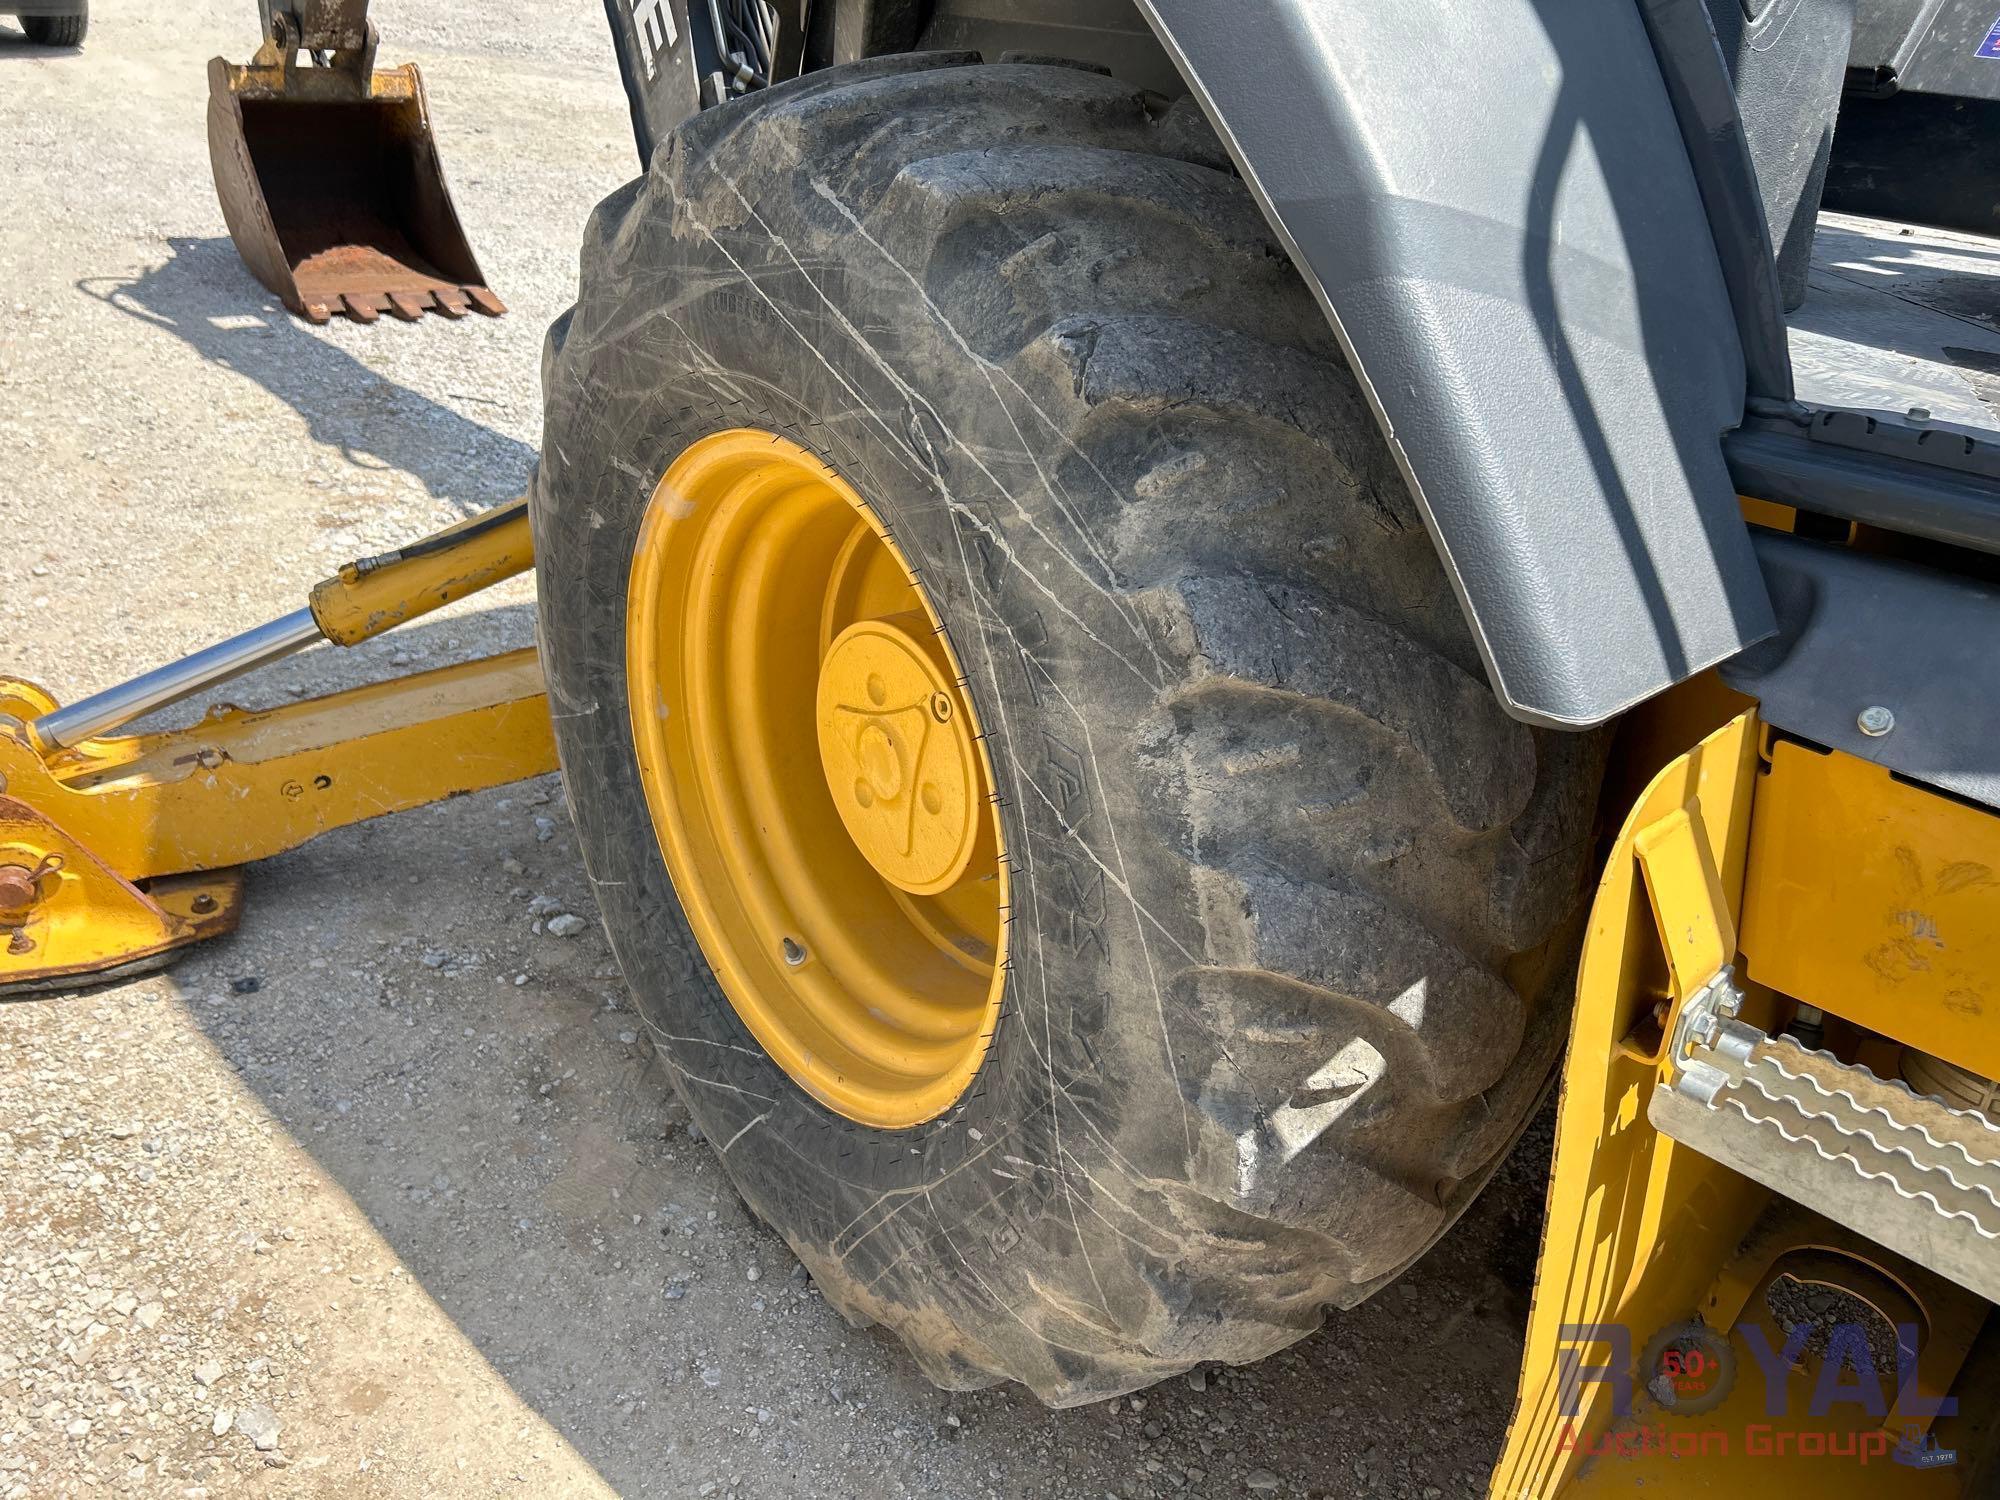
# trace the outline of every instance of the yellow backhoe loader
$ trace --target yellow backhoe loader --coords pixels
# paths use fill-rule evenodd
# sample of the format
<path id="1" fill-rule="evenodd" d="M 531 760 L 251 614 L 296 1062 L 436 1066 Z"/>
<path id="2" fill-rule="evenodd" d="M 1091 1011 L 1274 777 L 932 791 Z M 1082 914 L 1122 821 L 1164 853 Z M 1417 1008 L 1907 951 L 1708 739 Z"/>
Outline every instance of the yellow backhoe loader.
<path id="1" fill-rule="evenodd" d="M 644 169 L 585 228 L 579 297 L 548 334 L 540 469 L 524 499 L 331 578 L 275 623 L 76 704 L 0 682 L 0 988 L 70 985 L 161 961 L 237 920 L 244 865 L 335 827 L 559 767 L 609 939 L 689 1109 L 742 1192 L 844 1313 L 889 1325 L 943 1385 L 1018 1381 L 1059 1406 L 1130 1391 L 1206 1360 L 1256 1360 L 1386 1285 L 1453 1223 L 1560 1078 L 1558 1129 L 1518 1400 L 1491 1494 L 1979 1497 L 2000 1491 L 2000 597 L 1998 26 L 1971 4 L 1882 0 L 1313 0 L 932 0 L 607 0 Z M 306 317 L 412 312 L 387 280 L 319 280 L 355 244 L 450 311 L 482 286 L 449 213 L 450 243 L 332 211 L 368 175 L 307 161 L 361 135 L 436 179 L 420 87 L 370 72 L 373 32 L 340 32 L 324 68 L 294 67 L 341 4 L 266 9 L 266 49 L 248 71 L 216 65 L 217 183 L 248 264 Z M 540 648 L 149 734 L 132 721 L 315 641 L 347 646 L 534 566 Z"/>

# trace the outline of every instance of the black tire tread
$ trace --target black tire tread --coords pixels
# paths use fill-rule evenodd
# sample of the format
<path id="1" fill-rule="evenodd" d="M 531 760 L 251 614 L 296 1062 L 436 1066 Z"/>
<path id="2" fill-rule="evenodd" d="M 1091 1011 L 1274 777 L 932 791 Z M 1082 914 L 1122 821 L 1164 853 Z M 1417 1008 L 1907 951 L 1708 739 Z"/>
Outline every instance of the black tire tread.
<path id="1" fill-rule="evenodd" d="M 1323 1305 L 1353 1303 L 1394 1275 L 1448 1226 L 1525 1120 L 1560 1048 L 1565 949 L 1574 932 L 1602 745 L 1528 729 L 1498 709 L 1429 538 L 1322 316 L 1207 129 L 1183 105 L 1157 115 L 1137 90 L 1086 70 L 940 56 L 887 58 L 802 80 L 691 122 L 645 184 L 601 206 L 584 263 L 585 296 L 624 235 L 664 197 L 685 214 L 696 184 L 750 154 L 793 163 L 806 192 L 840 205 L 921 305 L 950 326 L 1046 469 L 1049 528 L 1073 543 L 1094 591 L 1083 618 L 1144 635 L 1129 670 L 1153 681 L 1152 707 L 1135 736 L 1143 818 L 1200 907 L 1201 951 L 1160 981 L 1174 1017 L 1182 1115 L 1156 1128 L 1195 1137 L 1185 1181 L 1148 1182 L 1200 1236 L 1168 1235 L 1173 1278 L 1137 1269 L 1106 1321 L 1051 1268 L 1031 1318 L 1044 1346 L 1023 1345 L 1018 1310 L 980 1326 L 900 1305 L 892 1285 L 858 1281 L 829 1247 L 794 1242 L 836 1306 L 896 1326 L 932 1378 L 958 1386 L 1011 1376 L 1060 1403 L 1130 1388 L 1207 1358 L 1252 1358 L 1316 1326 Z M 1382 1070 L 1353 1110 L 1328 1109 L 1356 1084 L 1326 1070 L 1346 1037 Z M 773 185 L 728 182 L 741 224 Z M 1141 1246 L 1160 1231 L 1137 1216 L 1120 1231 Z"/>
<path id="2" fill-rule="evenodd" d="M 89 19 L 87 9 L 79 8 L 75 13 L 60 15 L 24 16 L 19 19 L 27 40 L 38 45 L 67 48 L 81 47 L 87 34 Z"/>

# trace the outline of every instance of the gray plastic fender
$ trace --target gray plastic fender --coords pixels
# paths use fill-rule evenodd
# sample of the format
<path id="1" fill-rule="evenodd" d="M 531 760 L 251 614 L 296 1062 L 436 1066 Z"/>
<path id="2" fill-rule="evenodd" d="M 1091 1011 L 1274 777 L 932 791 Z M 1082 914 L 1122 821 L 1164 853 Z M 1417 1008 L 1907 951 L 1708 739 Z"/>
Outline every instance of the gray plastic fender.
<path id="1" fill-rule="evenodd" d="M 1719 443 L 1743 416 L 1745 363 L 1711 230 L 1659 67 L 1633 0 L 1139 0 L 1334 325 L 1446 563 L 1502 702 L 1521 719 L 1572 728 L 1599 722 L 1771 633 L 1773 615 Z"/>

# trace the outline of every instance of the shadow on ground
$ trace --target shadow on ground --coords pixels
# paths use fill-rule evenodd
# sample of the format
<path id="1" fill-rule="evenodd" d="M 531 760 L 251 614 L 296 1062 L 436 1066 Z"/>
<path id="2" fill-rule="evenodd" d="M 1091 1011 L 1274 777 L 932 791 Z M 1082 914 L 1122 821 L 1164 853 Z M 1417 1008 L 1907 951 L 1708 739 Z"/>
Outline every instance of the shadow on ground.
<path id="1" fill-rule="evenodd" d="M 600 1479 L 621 1495 L 852 1498 L 911 1495 L 1093 1500 L 1256 1494 L 1268 1474 L 1284 1495 L 1476 1500 L 1512 1403 L 1551 1132 L 1547 1110 L 1460 1225 L 1400 1283 L 1263 1364 L 1170 1381 L 1133 1399 L 1052 1413 L 1016 1387 L 952 1394 L 929 1387 L 893 1336 L 851 1330 L 812 1292 L 780 1239 L 750 1218 L 675 1098 L 605 943 L 554 776 L 343 829 L 251 869 L 243 929 L 189 953 L 170 978 L 234 1078 L 311 1157 L 478 1354 L 575 1453 L 530 1475 L 541 1494 L 569 1493 Z M 435 1351 L 420 1322 L 395 1343 L 348 1334 L 315 1365 L 312 1400 L 376 1449 L 400 1454 L 463 1441 L 436 1430 Z M 423 621 L 352 653 L 319 648 L 248 680 L 232 695 L 263 704 L 395 672 L 392 651 L 423 667 L 526 630 L 528 607 L 514 604 L 476 617 Z M 385 1262 L 351 1239 L 281 1251 L 379 1280 Z M 586 917 L 585 932 L 558 939 L 534 920 L 552 909 Z M 221 1203 L 253 1233 L 279 1242 L 286 1223 Z"/>
<path id="2" fill-rule="evenodd" d="M 181 338 L 205 360 L 253 381 L 302 416 L 313 441 L 338 448 L 351 463 L 402 471 L 420 480 L 431 494 L 469 515 L 523 491 L 536 458 L 534 448 L 374 372 L 334 342 L 297 321 L 250 275 L 228 237 L 168 237 L 169 258 L 136 278 L 86 278 L 77 288 L 137 320 Z M 375 336 L 394 335 L 394 327 L 370 331 Z"/>
<path id="3" fill-rule="evenodd" d="M 175 975 L 188 1004 L 233 1071 L 359 1207 L 428 1294 L 506 1380 L 618 1493 L 849 1496 L 1125 1497 L 1256 1493 L 1265 1470 L 1292 1496 L 1477 1497 L 1512 1404 L 1550 1134 L 1547 1110 L 1467 1218 L 1403 1281 L 1271 1361 L 1169 1382 L 1133 1400 L 1051 1413 L 1016 1387 L 952 1394 L 928 1386 L 892 1336 L 851 1330 L 808 1289 L 781 1240 L 750 1218 L 673 1096 L 601 936 L 554 777 L 343 830 L 253 870 L 242 933 L 192 954 Z M 585 934 L 561 940 L 533 930 L 531 899 L 591 918 Z M 370 1420 L 395 1421 L 393 1401 Z"/>

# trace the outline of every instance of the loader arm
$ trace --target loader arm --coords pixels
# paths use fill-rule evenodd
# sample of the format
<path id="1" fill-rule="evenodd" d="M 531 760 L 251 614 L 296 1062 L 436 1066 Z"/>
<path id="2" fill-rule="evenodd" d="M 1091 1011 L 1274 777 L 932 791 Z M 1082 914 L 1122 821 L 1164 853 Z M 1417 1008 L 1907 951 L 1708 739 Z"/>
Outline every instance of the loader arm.
<path id="1" fill-rule="evenodd" d="M 1255 0 L 1225 8 L 1188 0 L 1140 0 L 1149 20 L 1207 111 L 1337 331 L 1445 561 L 1502 700 L 1518 718 L 1567 727 L 1596 724 L 1768 634 L 1773 620 L 1718 441 L 1744 414 L 1745 347 L 1708 207 L 1640 7 L 1625 0 L 1499 0 L 1480 6 Z"/>

